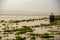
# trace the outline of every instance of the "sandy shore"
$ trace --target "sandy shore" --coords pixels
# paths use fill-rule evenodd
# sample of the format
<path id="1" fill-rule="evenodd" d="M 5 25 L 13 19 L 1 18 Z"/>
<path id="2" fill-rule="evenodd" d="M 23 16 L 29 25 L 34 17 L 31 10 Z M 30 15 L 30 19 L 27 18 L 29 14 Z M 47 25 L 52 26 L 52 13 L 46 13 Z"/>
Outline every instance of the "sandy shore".
<path id="1" fill-rule="evenodd" d="M 8 25 L 10 23 L 4 23 L 9 26 L 9 27 L 11 30 L 13 26 L 14 27 L 18 26 L 18 28 L 21 28 L 23 26 L 31 26 L 44 24 L 50 24 L 49 19 L 44 19 L 46 20 L 38 20 L 31 22 L 33 21 L 27 22 L 19 22 L 17 26 L 14 22 L 13 25 Z M 7 17 L 9 16 L 5 16 L 1 17 L 0 15 L 0 20 L 2 20 L 9 21 L 10 19 L 15 20 L 21 20 L 25 19 L 26 20 L 35 18 L 34 19 L 44 18 L 49 16 L 16 16 L 18 17 L 14 16 L 11 16 Z M 36 30 L 32 32 L 36 34 L 40 34 L 49 33 L 48 30 L 50 30 L 50 28 L 46 28 L 42 27 L 44 28 L 38 27 L 36 28 L 32 28 L 32 29 Z M 1 36 L 2 36 L 2 40 L 8 39 L 12 39 L 10 40 L 15 39 L 15 38 L 16 34 L 15 36 L 13 32 L 13 34 L 8 34 L 7 33 L 8 37 L 4 37 L 4 35 L 2 33 L 4 32 L 1 32 L 0 35 Z M 5 26 L 1 25 L 5 22 L 1 23 L 0 24 L 0 31 L 2 31 L 4 31 L 1 29 L 7 27 Z M 56 28 L 54 24 L 54 28 L 52 25 L 53 28 L 51 29 L 55 30 Z M 23 36 L 26 35 L 25 36 L 29 37 L 27 36 L 29 35 L 24 34 L 24 35 L 21 35 L 21 36 L 25 37 Z M 36 38 L 36 40 L 41 40 L 41 38 Z M 26 40 L 30 40 L 31 39 L 27 38 Z M 44 40 L 46 40 L 45 38 Z"/>

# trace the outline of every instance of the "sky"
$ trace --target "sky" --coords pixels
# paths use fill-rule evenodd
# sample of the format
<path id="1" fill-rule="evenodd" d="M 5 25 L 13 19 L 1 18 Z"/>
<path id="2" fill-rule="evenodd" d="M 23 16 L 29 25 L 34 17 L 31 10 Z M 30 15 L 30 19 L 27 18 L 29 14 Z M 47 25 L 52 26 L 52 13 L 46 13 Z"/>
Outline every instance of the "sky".
<path id="1" fill-rule="evenodd" d="M 36 15 L 34 14 L 41 15 L 50 15 L 48 14 L 53 13 L 57 15 L 58 14 L 60 14 L 60 0 L 0 0 L 0 9 L 3 14 L 31 14 Z"/>

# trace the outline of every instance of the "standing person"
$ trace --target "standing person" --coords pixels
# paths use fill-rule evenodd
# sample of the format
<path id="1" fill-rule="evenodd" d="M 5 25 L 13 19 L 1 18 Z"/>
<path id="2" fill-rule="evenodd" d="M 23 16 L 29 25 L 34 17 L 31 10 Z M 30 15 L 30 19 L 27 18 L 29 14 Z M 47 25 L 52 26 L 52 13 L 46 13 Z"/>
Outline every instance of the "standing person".
<path id="1" fill-rule="evenodd" d="M 53 13 L 51 13 L 50 18 L 50 23 L 54 23 L 54 17 Z"/>

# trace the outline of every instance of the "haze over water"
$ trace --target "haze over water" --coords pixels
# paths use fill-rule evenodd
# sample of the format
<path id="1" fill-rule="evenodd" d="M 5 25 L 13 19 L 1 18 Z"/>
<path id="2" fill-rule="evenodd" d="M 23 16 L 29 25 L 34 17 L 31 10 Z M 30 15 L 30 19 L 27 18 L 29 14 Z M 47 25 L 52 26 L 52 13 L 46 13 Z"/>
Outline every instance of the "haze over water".
<path id="1" fill-rule="evenodd" d="M 0 10 L 1 14 L 0 12 L 1 16 L 2 14 L 7 15 L 5 14 L 9 15 L 12 14 L 13 15 L 17 15 L 15 14 L 20 15 L 33 15 L 31 16 L 36 15 L 40 15 L 38 16 L 42 15 L 46 16 L 44 15 L 50 15 L 50 13 L 54 13 L 55 15 L 59 15 L 60 13 L 60 0 L 0 0 L 0 8 L 1 12 Z"/>

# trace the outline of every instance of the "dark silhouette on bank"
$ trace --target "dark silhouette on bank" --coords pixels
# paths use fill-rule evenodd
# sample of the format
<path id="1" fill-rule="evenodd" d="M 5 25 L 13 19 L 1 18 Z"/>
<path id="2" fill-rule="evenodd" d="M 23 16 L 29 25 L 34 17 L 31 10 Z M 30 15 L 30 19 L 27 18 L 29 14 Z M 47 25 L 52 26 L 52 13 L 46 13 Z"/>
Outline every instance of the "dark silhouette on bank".
<path id="1" fill-rule="evenodd" d="M 50 23 L 54 23 L 54 17 L 53 13 L 51 13 L 50 18 Z"/>

